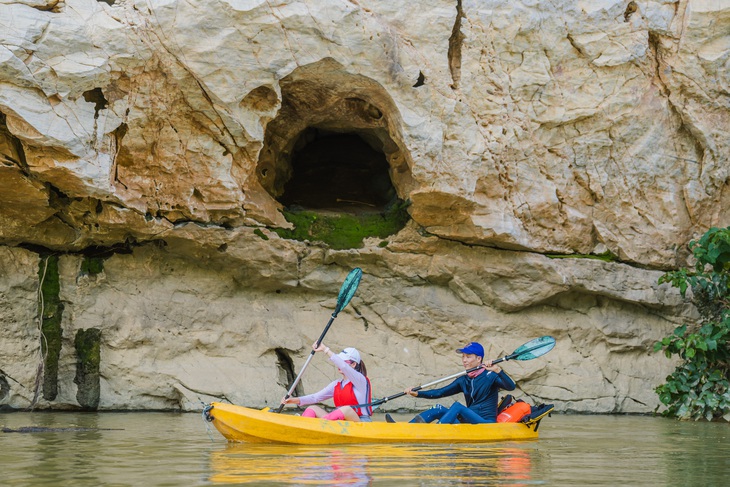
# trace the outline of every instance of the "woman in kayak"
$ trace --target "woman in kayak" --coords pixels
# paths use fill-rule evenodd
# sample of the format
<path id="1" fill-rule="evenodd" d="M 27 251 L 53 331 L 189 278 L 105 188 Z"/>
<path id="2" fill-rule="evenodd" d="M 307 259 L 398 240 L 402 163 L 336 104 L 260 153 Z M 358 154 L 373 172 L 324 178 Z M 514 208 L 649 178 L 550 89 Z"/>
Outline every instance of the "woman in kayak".
<path id="1" fill-rule="evenodd" d="M 492 365 L 491 360 L 483 364 L 484 350 L 482 345 L 476 342 L 471 342 L 466 346 L 455 351 L 462 354 L 462 365 L 468 370 L 482 365 L 479 369 L 457 378 L 450 384 L 442 388 L 425 391 L 421 390 L 415 391 L 411 388 L 404 391 L 412 396 L 433 399 L 451 396 L 463 392 L 466 402 L 466 406 L 456 401 L 450 408 L 438 405 L 417 415 L 409 422 L 431 422 L 438 419 L 441 424 L 462 423 L 478 424 L 483 423 L 496 423 L 499 389 L 511 391 L 517 387 L 514 381 L 497 365 Z M 391 418 L 386 415 L 386 420 L 390 422 Z"/>
<path id="2" fill-rule="evenodd" d="M 301 415 L 305 417 L 320 418 L 332 420 L 363 421 L 371 421 L 372 407 L 353 408 L 354 405 L 372 402 L 371 388 L 365 365 L 360 356 L 359 352 L 354 348 L 346 348 L 338 354 L 333 353 L 323 342 L 319 346 L 315 343 L 312 348 L 317 352 L 324 352 L 338 369 L 343 376 L 342 380 L 334 381 L 318 392 L 300 397 L 290 397 L 283 400 L 283 404 L 294 404 L 302 406 L 308 406 Z M 328 413 L 321 407 L 313 405 L 332 398 L 337 409 Z"/>

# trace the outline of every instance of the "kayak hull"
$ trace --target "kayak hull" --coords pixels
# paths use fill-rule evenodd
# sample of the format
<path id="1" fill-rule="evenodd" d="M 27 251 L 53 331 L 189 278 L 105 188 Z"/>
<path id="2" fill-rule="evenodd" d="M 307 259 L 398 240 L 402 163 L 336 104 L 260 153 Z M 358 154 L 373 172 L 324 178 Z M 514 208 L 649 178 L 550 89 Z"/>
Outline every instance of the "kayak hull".
<path id="1" fill-rule="evenodd" d="M 528 425 L 521 423 L 467 424 L 438 424 L 335 421 L 274 413 L 267 409 L 259 410 L 233 405 L 215 402 L 206 407 L 205 413 L 207 418 L 222 435 L 230 441 L 255 443 L 316 444 L 381 443 L 472 443 L 535 440 L 538 436 L 536 424 Z"/>

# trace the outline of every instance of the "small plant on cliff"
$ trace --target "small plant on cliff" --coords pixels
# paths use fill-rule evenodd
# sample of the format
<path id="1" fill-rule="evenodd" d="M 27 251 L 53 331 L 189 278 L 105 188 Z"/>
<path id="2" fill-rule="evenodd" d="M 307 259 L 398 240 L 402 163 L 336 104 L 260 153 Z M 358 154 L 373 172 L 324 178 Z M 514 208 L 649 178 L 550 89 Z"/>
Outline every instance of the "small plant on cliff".
<path id="1" fill-rule="evenodd" d="M 694 269 L 681 269 L 667 273 L 659 279 L 659 283 L 671 283 L 685 297 L 688 289 L 692 291 L 692 300 L 700 314 L 699 323 L 681 326 L 654 346 L 655 352 L 663 349 L 667 357 L 677 354 L 683 361 L 667 379 L 665 383 L 656 388 L 660 400 L 667 408 L 663 414 L 681 419 L 705 420 L 724 419 L 730 422 L 730 384 L 728 380 L 730 369 L 730 227 L 722 229 L 712 228 L 697 241 L 690 242 L 690 248 L 696 260 Z"/>

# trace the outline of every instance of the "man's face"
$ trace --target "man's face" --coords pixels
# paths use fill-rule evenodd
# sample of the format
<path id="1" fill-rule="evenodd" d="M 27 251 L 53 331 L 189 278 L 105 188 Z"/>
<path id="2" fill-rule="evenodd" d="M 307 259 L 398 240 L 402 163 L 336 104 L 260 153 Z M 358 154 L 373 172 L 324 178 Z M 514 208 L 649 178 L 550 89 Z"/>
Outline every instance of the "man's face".
<path id="1" fill-rule="evenodd" d="M 462 363 L 465 369 L 473 368 L 479 366 L 482 362 L 482 357 L 478 356 L 474 354 L 470 354 L 462 353 Z"/>

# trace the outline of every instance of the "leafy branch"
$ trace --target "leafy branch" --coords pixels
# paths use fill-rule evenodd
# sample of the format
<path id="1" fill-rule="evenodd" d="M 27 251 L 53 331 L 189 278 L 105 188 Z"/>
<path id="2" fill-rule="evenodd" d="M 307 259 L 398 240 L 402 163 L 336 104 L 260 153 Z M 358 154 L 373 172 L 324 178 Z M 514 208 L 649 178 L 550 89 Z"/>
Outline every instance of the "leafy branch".
<path id="1" fill-rule="evenodd" d="M 691 299 L 700 313 L 700 322 L 691 325 L 685 324 L 676 328 L 672 334 L 655 343 L 654 351 L 663 350 L 668 359 L 675 355 L 682 359 L 682 363 L 666 378 L 666 382 L 655 389 L 666 409 L 662 414 L 683 419 L 730 420 L 730 384 L 728 377 L 730 370 L 730 227 L 722 229 L 712 228 L 697 241 L 690 242 L 689 247 L 695 258 L 694 269 L 681 269 L 666 273 L 659 279 L 659 283 L 668 283 L 679 289 L 682 296 L 686 298 L 688 289 L 692 291 Z"/>

